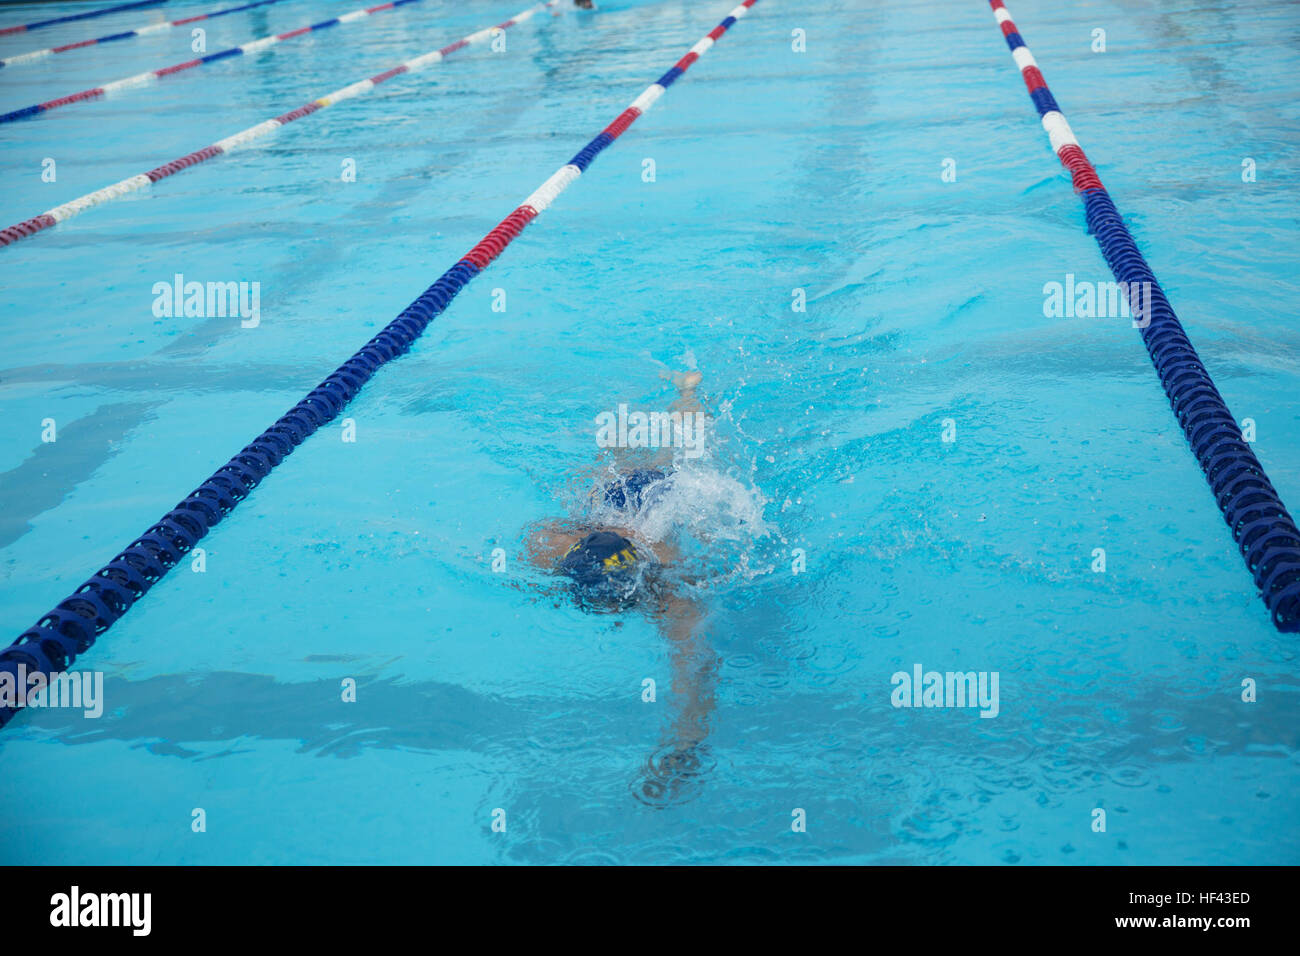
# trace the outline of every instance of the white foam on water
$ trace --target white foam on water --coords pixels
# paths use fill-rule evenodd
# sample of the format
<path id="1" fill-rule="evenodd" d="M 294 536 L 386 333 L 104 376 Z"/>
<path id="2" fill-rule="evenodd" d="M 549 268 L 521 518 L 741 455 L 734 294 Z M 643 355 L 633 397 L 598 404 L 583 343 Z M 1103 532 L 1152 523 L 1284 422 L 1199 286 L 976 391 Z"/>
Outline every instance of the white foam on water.
<path id="1" fill-rule="evenodd" d="M 632 529 L 651 542 L 667 541 L 683 535 L 705 542 L 714 541 L 750 543 L 771 532 L 762 515 L 764 500 L 759 492 L 731 476 L 712 469 L 709 465 L 697 466 L 688 464 L 648 489 L 642 505 L 630 524 Z"/>
<path id="2" fill-rule="evenodd" d="M 669 578 L 699 587 L 716 588 L 735 581 L 745 581 L 773 570 L 761 556 L 767 552 L 774 529 L 764 518 L 765 497 L 733 469 L 721 470 L 708 458 L 688 459 L 679 454 L 674 466 L 660 468 L 669 476 L 645 489 L 639 509 L 618 509 L 597 492 L 589 511 L 589 523 L 627 529 L 644 544 L 664 545 L 681 556 L 667 571 Z M 617 475 L 612 471 L 602 475 L 602 488 Z"/>

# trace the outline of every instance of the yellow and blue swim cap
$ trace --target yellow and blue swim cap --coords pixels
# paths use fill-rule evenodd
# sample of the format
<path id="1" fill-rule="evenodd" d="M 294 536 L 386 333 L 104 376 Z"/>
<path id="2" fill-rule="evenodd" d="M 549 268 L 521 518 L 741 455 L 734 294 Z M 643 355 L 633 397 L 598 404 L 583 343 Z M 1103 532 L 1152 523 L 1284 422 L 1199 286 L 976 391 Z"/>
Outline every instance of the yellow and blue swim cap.
<path id="1" fill-rule="evenodd" d="M 638 565 L 643 559 L 633 542 L 618 533 L 610 531 L 597 531 L 588 534 L 572 546 L 560 559 L 556 570 L 572 579 L 574 595 L 581 606 L 617 607 L 625 605 L 635 599 L 638 585 Z"/>

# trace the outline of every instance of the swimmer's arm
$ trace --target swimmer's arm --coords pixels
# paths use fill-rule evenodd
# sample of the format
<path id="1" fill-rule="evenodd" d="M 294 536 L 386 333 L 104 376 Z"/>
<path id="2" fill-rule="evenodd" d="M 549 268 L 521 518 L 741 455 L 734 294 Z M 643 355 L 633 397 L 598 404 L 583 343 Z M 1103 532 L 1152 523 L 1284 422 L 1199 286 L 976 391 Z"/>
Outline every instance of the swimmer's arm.
<path id="1" fill-rule="evenodd" d="M 527 556 L 530 563 L 538 567 L 550 567 L 576 543 L 583 538 L 582 534 L 566 530 L 556 522 L 536 524 L 529 532 L 527 546 Z"/>
<path id="2" fill-rule="evenodd" d="M 702 630 L 703 615 L 697 603 L 674 596 L 667 599 L 661 607 L 663 632 L 672 643 L 671 669 L 673 694 L 679 705 L 670 727 L 671 741 L 679 750 L 698 746 L 706 739 L 714 710 L 717 658 Z"/>
<path id="3" fill-rule="evenodd" d="M 649 545 L 659 564 L 678 567 L 676 574 L 678 580 L 691 586 L 699 586 L 701 582 L 697 577 L 686 573 L 679 567 L 682 555 L 677 547 L 667 542 L 656 542 Z M 678 618 L 685 618 L 689 612 L 694 612 L 694 606 L 692 602 L 673 597 L 665 602 L 661 610 L 667 616 Z M 630 537 L 630 532 L 623 531 L 624 537 Z"/>
<path id="4" fill-rule="evenodd" d="M 676 595 L 669 595 L 660 602 L 659 615 L 662 622 L 662 633 L 678 647 L 692 644 L 696 636 L 696 631 L 702 620 L 700 609 L 695 602 Z"/>
<path id="5" fill-rule="evenodd" d="M 680 552 L 676 547 L 666 542 L 654 542 L 649 545 L 651 550 L 659 564 L 664 565 L 675 564 L 680 558 Z M 623 532 L 625 537 L 630 537 L 630 533 Z"/>

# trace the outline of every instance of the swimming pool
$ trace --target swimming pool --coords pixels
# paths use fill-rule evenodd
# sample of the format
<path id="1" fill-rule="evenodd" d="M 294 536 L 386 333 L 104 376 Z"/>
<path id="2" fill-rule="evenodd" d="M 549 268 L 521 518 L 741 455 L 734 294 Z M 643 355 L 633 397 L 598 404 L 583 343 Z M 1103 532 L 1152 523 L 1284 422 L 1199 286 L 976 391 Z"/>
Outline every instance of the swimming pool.
<path id="1" fill-rule="evenodd" d="M 1298 863 L 1295 638 L 1273 630 L 1128 319 L 1044 316 L 1045 283 L 1111 279 L 984 3 L 762 2 L 348 406 L 355 442 L 334 422 L 305 443 L 204 541 L 207 570 L 175 569 L 77 663 L 104 672 L 105 716 L 29 711 L 0 734 L 7 774 L 0 846 L 4 862 L 81 863 Z M 503 53 L 480 48 L 294 123 L 264 139 L 3 250 L 3 610 L 15 636 L 375 334 L 724 15 L 729 5 L 662 0 L 534 19 L 509 30 Z M 1300 501 L 1299 335 L 1294 324 L 1299 20 L 1286 3 L 1252 3 L 1228 19 L 1213 5 L 1100 2 L 1081 10 L 1024 0 L 1014 10 L 1061 103 L 1235 413 L 1257 423 L 1256 451 L 1285 500 Z M 523 2 L 422 3 L 2 127 L 6 224 L 148 169 L 517 13 Z M 591 422 L 617 405 L 663 407 L 662 368 L 698 367 L 717 428 L 703 460 L 682 463 L 686 491 L 655 517 L 707 556 L 699 642 L 684 659 L 650 616 L 583 614 L 522 561 L 526 527 L 576 512 L 604 461 Z M 1 112 L 194 56 L 184 29 L 0 70 Z M 891 676 L 923 668 L 1000 674 L 1000 710 L 893 708 Z M 154 316 L 155 283 L 192 280 L 260 283 L 260 320 Z M 292 0 L 210 21 L 208 50 L 292 29 L 355 6 Z M 219 6 L 201 0 L 0 38 L 0 57 Z M 707 738 L 670 790 L 646 789 L 672 753 L 683 698 L 673 679 L 694 687 Z M 14 23 L 78 3 L 5 8 Z M 1257 682 L 1258 702 L 1241 702 L 1242 679 Z"/>

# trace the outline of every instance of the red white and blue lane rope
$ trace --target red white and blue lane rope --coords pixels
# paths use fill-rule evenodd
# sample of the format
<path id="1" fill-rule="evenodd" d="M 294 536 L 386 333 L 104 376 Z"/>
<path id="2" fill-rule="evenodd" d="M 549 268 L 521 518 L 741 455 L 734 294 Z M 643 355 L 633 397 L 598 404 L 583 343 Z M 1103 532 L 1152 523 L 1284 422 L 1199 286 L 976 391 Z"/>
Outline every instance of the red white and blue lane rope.
<path id="1" fill-rule="evenodd" d="M 302 442 L 340 413 L 382 366 L 405 353 L 469 281 L 489 265 L 533 218 L 553 203 L 560 193 L 577 179 L 590 163 L 663 95 L 664 91 L 758 1 L 745 0 L 615 119 L 381 331 L 330 376 L 60 604 L 45 615 L 0 654 L 0 670 L 17 675 L 19 666 L 44 673 L 63 671 L 131 607 Z M 17 711 L 0 705 L 0 727 Z"/>
<path id="2" fill-rule="evenodd" d="M 96 10 L 49 19 L 26 24 L 0 28 L 0 36 L 4 36 L 26 32 L 49 26 L 98 17 L 128 10 L 151 6 L 157 6 L 163 4 L 167 0 L 136 0 L 136 2 L 130 2 Z"/>
<path id="3" fill-rule="evenodd" d="M 1154 275 L 1062 113 L 1031 54 L 1002 0 L 990 0 L 990 5 L 1041 118 L 1052 147 L 1084 202 L 1086 221 L 1116 279 L 1128 289 L 1149 287 L 1150 294 L 1141 334 L 1174 411 L 1278 630 L 1300 632 L 1300 533 L 1210 377 Z"/>
<path id="4" fill-rule="evenodd" d="M 147 85 L 160 78 L 235 56 L 259 53 L 274 45 L 312 32 L 363 19 L 375 14 L 422 1 L 418 0 L 394 0 L 375 6 L 357 10 L 323 21 L 278 34 L 260 38 L 194 59 L 158 69 L 148 71 L 62 97 L 9 112 L 0 115 L 0 123 L 8 123 L 74 103 L 95 99 L 126 89 Z"/>
<path id="5" fill-rule="evenodd" d="M 362 95 L 394 77 L 434 65 L 456 51 L 488 40 L 497 32 L 525 22 L 537 13 L 555 5 L 560 0 L 546 0 L 493 27 L 485 28 L 434 51 L 422 54 L 372 77 L 358 81 L 274 118 L 268 120 L 151 170 L 79 197 L 32 218 L 0 230 L 0 248 L 71 218 L 90 208 L 139 190 L 181 171 L 245 145 L 288 124 L 341 101 Z"/>
<path id="6" fill-rule="evenodd" d="M 52 55 L 134 37 L 146 36 L 166 31 L 176 27 L 213 19 L 238 12 L 281 2 L 284 0 L 257 0 L 257 1 L 208 13 L 187 17 L 173 21 L 157 23 L 96 38 L 20 54 L 0 59 L 0 68 L 9 67 L 36 61 Z"/>

